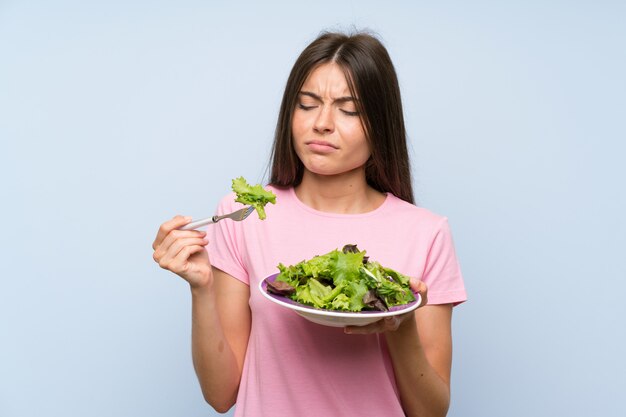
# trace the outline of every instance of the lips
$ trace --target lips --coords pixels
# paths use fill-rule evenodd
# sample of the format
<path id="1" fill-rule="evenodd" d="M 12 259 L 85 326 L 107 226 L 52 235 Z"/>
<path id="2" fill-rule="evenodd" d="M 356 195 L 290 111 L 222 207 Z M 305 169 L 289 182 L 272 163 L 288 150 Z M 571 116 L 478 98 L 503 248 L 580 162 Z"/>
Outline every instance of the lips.
<path id="1" fill-rule="evenodd" d="M 313 140 L 305 142 L 308 148 L 315 152 L 323 153 L 327 153 L 332 152 L 340 148 L 330 142 L 319 140 Z"/>

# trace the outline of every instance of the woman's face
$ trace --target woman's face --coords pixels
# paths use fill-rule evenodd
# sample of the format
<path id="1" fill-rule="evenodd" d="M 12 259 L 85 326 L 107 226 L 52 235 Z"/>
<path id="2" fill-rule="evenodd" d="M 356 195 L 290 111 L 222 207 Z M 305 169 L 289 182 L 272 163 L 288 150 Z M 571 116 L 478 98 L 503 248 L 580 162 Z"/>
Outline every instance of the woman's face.
<path id="1" fill-rule="evenodd" d="M 328 63 L 320 66 L 311 72 L 300 90 L 292 121 L 292 132 L 295 151 L 307 170 L 319 175 L 335 175 L 344 173 L 364 166 L 371 153 L 355 103 L 356 97 L 352 97 L 345 77 L 341 67 L 333 63 Z"/>

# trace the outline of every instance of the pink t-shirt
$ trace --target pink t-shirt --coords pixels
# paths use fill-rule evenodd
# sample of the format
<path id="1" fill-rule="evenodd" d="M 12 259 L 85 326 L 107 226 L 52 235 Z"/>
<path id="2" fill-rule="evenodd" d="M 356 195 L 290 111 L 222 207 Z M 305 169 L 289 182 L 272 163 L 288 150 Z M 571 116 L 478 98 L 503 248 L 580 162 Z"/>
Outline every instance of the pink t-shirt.
<path id="1" fill-rule="evenodd" d="M 243 222 L 223 221 L 209 227 L 209 255 L 213 265 L 250 286 L 250 306 L 252 314 L 252 327 L 235 412 L 235 417 L 378 416 L 404 416 L 399 399 L 392 366 L 383 335 L 345 335 L 342 328 L 327 327 L 312 323 L 292 312 L 267 300 L 258 289 L 259 281 L 276 272 L 278 263 L 290 265 L 350 244 L 355 244 L 373 260 L 407 275 L 418 277 L 428 285 L 428 304 L 460 303 L 466 300 L 466 293 L 446 218 L 434 214 L 388 194 L 383 204 L 374 211 L 362 214 L 339 214 L 319 212 L 303 204 L 292 189 L 269 188 L 277 195 L 276 205 L 266 205 L 267 220 L 260 221 L 255 212 Z M 242 207 L 230 193 L 219 204 L 218 213 L 227 213 Z"/>

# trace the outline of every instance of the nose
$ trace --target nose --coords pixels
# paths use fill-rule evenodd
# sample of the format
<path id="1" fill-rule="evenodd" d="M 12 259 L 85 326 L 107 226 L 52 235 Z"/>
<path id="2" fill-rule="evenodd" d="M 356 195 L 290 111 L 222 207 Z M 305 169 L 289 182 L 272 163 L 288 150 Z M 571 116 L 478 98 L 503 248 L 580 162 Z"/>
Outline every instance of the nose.
<path id="1" fill-rule="evenodd" d="M 316 133 L 323 134 L 328 134 L 334 132 L 334 122 L 332 112 L 332 108 L 329 106 L 321 106 L 321 109 L 317 116 L 314 124 L 313 129 Z"/>

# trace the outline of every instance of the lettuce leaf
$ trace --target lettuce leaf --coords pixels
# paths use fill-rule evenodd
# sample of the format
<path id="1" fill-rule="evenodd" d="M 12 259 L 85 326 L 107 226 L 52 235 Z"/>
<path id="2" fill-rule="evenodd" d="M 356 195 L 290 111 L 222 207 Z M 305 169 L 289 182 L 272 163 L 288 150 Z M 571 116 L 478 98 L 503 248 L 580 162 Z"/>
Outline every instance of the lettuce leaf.
<path id="1" fill-rule="evenodd" d="M 279 273 L 276 280 L 286 282 L 295 288 L 295 293 L 289 296 L 296 301 L 316 308 L 356 312 L 373 308 L 371 302 L 368 306 L 364 300 L 366 295 L 372 290 L 377 300 L 383 301 L 377 305 L 388 308 L 392 306 L 406 304 L 415 300 L 409 285 L 409 277 L 389 268 L 383 267 L 379 262 L 369 261 L 365 251 L 359 251 L 355 245 L 347 245 L 340 251 L 336 249 L 323 255 L 318 255 L 293 265 L 287 266 L 281 263 L 278 265 Z"/>
<path id="2" fill-rule="evenodd" d="M 239 177 L 232 180 L 232 190 L 236 193 L 236 197 L 235 201 L 247 205 L 253 206 L 257 212 L 259 219 L 263 220 L 267 217 L 264 208 L 267 203 L 275 204 L 276 200 L 276 196 L 270 191 L 266 190 L 259 184 L 253 186 L 249 185 L 243 177 Z"/>

